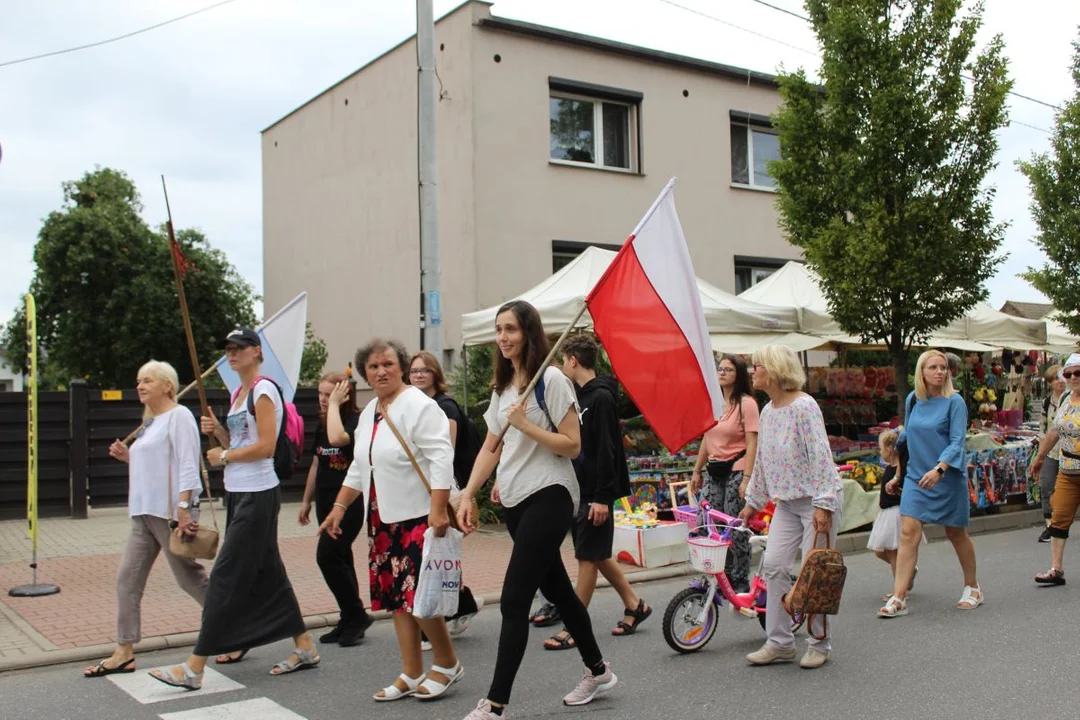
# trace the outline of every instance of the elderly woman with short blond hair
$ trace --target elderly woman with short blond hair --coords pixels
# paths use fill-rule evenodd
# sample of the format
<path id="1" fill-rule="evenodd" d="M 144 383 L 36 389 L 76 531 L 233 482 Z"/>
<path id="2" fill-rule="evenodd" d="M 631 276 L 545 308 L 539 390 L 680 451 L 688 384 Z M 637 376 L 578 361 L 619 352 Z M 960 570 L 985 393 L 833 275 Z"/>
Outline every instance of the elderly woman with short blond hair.
<path id="1" fill-rule="evenodd" d="M 110 456 L 129 465 L 129 511 L 131 523 L 117 575 L 118 627 L 116 648 L 111 656 L 84 671 L 85 678 L 135 671 L 134 644 L 141 640 L 141 600 L 152 567 L 161 551 L 181 588 L 202 606 L 205 597 L 208 580 L 204 567 L 194 559 L 177 556 L 169 551 L 170 521 L 178 521 L 177 532 L 189 532 L 191 525 L 189 510 L 201 492 L 199 468 L 200 443 L 197 423 L 192 413 L 177 404 L 178 375 L 169 363 L 151 360 L 140 368 L 137 375 L 137 394 L 144 407 L 143 424 L 130 448 L 118 439 L 109 448 Z"/>
<path id="2" fill-rule="evenodd" d="M 767 583 L 766 631 L 768 638 L 763 648 L 745 657 L 752 666 L 794 661 L 796 646 L 790 619 L 782 605 L 783 596 L 792 588 L 791 573 L 800 547 L 804 553 L 817 546 L 820 535 L 825 535 L 830 544 L 835 544 L 843 502 L 842 484 L 830 448 L 822 414 L 816 400 L 801 390 L 807 379 L 795 353 L 784 345 L 769 345 L 754 353 L 752 361 L 753 387 L 768 394 L 770 401 L 761 411 L 758 426 L 757 458 L 746 491 L 746 505 L 739 517 L 746 523 L 772 499 L 777 504 L 769 529 L 769 541 L 765 552 L 762 571 Z M 812 669 L 820 667 L 828 660 L 831 649 L 829 629 L 824 616 L 815 616 L 811 621 L 809 645 L 799 664 L 803 668 Z"/>

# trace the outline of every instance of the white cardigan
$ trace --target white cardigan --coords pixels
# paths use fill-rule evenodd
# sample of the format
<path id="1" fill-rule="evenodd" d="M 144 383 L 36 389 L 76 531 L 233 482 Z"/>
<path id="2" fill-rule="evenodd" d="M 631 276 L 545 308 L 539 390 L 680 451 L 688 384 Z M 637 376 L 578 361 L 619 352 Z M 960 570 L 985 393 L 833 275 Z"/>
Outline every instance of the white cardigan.
<path id="1" fill-rule="evenodd" d="M 370 478 L 374 475 L 380 518 L 385 523 L 394 523 L 428 515 L 431 507 L 429 494 L 401 445 L 385 420 L 381 420 L 372 442 L 375 411 L 378 398 L 371 401 L 361 413 L 355 433 L 354 457 L 343 484 L 363 494 L 365 503 L 369 500 Z M 447 417 L 436 402 L 419 389 L 409 386 L 391 404 L 388 411 L 392 421 L 411 449 L 433 490 L 449 490 L 453 483 L 453 453 Z M 374 467 L 369 461 L 369 447 Z"/>

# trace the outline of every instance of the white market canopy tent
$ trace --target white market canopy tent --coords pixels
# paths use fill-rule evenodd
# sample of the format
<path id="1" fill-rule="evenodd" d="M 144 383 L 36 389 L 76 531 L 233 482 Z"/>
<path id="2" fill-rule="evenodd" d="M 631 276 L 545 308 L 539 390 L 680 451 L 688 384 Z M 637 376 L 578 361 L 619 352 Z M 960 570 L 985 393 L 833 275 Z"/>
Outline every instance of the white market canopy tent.
<path id="1" fill-rule="evenodd" d="M 1066 326 L 1054 319 L 1054 312 L 1044 317 L 1047 330 L 1047 347 L 1054 352 L 1061 354 L 1076 352 L 1080 342 L 1080 338 L 1073 335 Z"/>
<path id="2" fill-rule="evenodd" d="M 726 292 L 699 279 L 697 282 L 707 324 L 711 334 L 714 349 L 737 353 L 751 352 L 766 344 L 778 342 L 800 350 L 818 346 L 821 340 L 797 333 L 798 315 L 794 308 L 759 304 Z M 615 252 L 590 246 L 566 266 L 539 284 L 514 298 L 530 302 L 538 311 L 548 334 L 560 334 L 573 321 L 584 304 L 585 299 L 615 257 Z M 463 342 L 466 346 L 493 343 L 495 339 L 494 326 L 499 305 L 462 315 Z M 592 329 L 592 319 L 587 310 L 576 326 L 581 329 Z"/>
<path id="3" fill-rule="evenodd" d="M 791 261 L 765 279 L 743 292 L 739 297 L 763 304 L 797 308 L 799 315 L 799 332 L 820 337 L 824 341 L 842 344 L 861 345 L 861 339 L 844 333 L 830 315 L 826 299 L 820 287 L 818 276 L 803 264 Z M 984 304 L 979 304 L 964 317 L 958 319 L 933 334 L 925 344 L 930 347 L 945 347 L 968 351 L 989 351 L 999 346 L 1020 350 L 1044 348 L 1047 343 L 1047 322 L 1019 318 L 1002 313 Z"/>

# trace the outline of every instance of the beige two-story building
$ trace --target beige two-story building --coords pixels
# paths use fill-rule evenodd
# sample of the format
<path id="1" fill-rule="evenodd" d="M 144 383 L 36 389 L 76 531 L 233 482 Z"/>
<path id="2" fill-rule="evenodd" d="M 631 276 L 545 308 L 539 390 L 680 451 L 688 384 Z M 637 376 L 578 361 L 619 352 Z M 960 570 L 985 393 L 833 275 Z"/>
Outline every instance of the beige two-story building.
<path id="1" fill-rule="evenodd" d="M 493 16 L 490 3 L 470 0 L 438 20 L 435 31 L 440 97 L 437 109 L 438 201 L 444 347 L 460 349 L 460 314 L 504 301 L 535 285 L 591 244 L 617 249 L 670 178 L 679 177 L 674 196 L 698 276 L 728 291 L 739 292 L 799 253 L 782 236 L 765 162 L 779 154 L 768 120 L 780 101 L 774 76 Z M 420 346 L 420 277 L 417 157 L 417 68 L 415 38 L 410 38 L 271 125 L 262 133 L 265 306 L 271 312 L 305 289 L 309 294 L 309 319 L 328 345 L 331 366 L 343 366 L 359 344 L 372 335 L 396 336 L 412 350 Z"/>

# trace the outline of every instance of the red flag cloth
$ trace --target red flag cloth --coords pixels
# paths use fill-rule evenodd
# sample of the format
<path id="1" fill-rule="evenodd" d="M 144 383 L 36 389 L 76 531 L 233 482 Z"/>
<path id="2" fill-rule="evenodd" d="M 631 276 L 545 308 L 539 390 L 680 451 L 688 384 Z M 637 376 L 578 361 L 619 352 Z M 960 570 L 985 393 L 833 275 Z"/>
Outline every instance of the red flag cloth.
<path id="1" fill-rule="evenodd" d="M 714 425 L 724 406 L 715 369 L 709 334 L 690 257 L 674 205 L 671 180 L 586 299 L 596 333 L 610 358 L 612 369 L 663 444 L 674 454 Z"/>
<path id="2" fill-rule="evenodd" d="M 171 235 L 170 240 L 171 251 L 173 254 L 174 260 L 179 271 L 180 278 L 183 279 L 189 269 L 197 269 L 194 264 L 189 261 L 183 254 L 179 243 Z"/>

